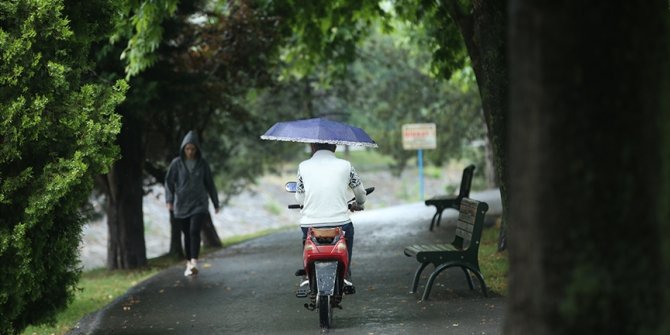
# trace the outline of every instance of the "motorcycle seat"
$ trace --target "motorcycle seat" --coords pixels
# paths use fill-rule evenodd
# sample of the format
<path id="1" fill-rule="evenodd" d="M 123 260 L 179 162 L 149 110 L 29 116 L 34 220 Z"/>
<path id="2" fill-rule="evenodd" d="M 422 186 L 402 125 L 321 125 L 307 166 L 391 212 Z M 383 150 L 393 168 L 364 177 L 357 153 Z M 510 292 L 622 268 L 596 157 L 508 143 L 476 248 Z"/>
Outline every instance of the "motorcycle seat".
<path id="1" fill-rule="evenodd" d="M 333 228 L 313 228 L 311 229 L 312 235 L 318 239 L 319 238 L 334 238 L 340 235 L 341 231 L 341 228 L 337 227 Z"/>

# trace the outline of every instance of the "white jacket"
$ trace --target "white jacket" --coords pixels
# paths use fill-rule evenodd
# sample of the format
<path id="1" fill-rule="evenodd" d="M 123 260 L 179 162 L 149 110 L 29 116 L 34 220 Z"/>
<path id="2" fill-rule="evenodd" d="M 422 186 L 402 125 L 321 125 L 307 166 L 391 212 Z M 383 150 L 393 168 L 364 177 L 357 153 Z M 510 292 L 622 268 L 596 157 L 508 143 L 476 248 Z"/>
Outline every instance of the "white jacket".
<path id="1" fill-rule="evenodd" d="M 363 185 L 353 166 L 348 161 L 337 158 L 333 152 L 326 150 L 319 150 L 309 159 L 299 163 L 296 199 L 303 207 L 300 223 L 302 227 L 313 226 L 325 226 L 340 225 L 349 222 L 349 213 L 346 202 L 354 195 L 358 204 L 362 205 L 366 200 L 366 193 Z"/>

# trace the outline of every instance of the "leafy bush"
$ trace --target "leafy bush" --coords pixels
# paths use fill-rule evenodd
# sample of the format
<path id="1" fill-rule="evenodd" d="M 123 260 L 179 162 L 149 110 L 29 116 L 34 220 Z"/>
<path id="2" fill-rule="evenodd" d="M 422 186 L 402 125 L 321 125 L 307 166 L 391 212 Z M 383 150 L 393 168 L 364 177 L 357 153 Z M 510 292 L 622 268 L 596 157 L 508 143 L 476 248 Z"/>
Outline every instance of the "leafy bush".
<path id="1" fill-rule="evenodd" d="M 120 129 L 120 120 L 113 110 L 123 99 L 127 86 L 122 80 L 114 85 L 94 83 L 89 73 L 92 43 L 106 41 L 115 9 L 111 0 L 64 3 L 57 0 L 28 1 L 3 1 L 0 5 L 0 72 L 0 235 L 0 261 L 3 269 L 0 273 L 0 333 L 16 333 L 31 324 L 51 321 L 55 313 L 64 307 L 71 298 L 80 273 L 77 253 L 83 221 L 80 209 L 90 194 L 93 176 L 104 172 L 118 154 L 114 141 Z"/>

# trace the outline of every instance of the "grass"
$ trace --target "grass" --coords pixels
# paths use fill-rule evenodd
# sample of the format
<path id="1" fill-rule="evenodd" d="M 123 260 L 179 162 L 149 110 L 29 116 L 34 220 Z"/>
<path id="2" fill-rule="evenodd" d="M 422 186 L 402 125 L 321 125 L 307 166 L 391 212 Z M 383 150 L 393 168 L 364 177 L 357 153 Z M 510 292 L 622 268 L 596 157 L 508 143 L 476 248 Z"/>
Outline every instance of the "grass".
<path id="1" fill-rule="evenodd" d="M 388 169 L 389 164 L 393 162 L 392 158 L 381 154 L 377 151 L 373 149 L 365 149 L 363 150 L 352 150 L 347 153 L 339 150 L 336 151 L 336 156 L 350 161 L 355 168 L 360 171 L 375 171 Z"/>
<path id="2" fill-rule="evenodd" d="M 162 270 L 182 262 L 182 260 L 169 255 L 165 255 L 156 258 L 150 259 L 148 267 L 140 270 L 125 270 L 109 271 L 105 269 L 97 269 L 84 272 L 78 284 L 79 289 L 75 294 L 74 299 L 65 309 L 56 315 L 56 322 L 52 324 L 30 326 L 23 331 L 21 335 L 60 335 L 65 334 L 75 326 L 78 321 L 86 315 L 101 309 L 122 295 L 134 286 L 158 273 Z M 283 228 L 267 229 L 255 233 L 236 236 L 229 238 L 223 239 L 223 245 L 227 247 L 289 228 L 284 226 Z M 213 248 L 203 248 L 202 252 L 203 256 L 221 249 Z"/>
<path id="3" fill-rule="evenodd" d="M 432 165 L 426 165 L 424 168 L 424 174 L 426 178 L 430 178 L 437 179 L 441 178 L 443 173 L 443 169 L 445 169 L 445 167 Z"/>
<path id="4" fill-rule="evenodd" d="M 160 269 L 150 268 L 145 270 L 133 271 L 115 271 L 111 272 L 103 269 L 94 270 L 83 273 L 78 285 L 79 289 L 75 294 L 74 300 L 67 308 L 56 315 L 56 323 L 52 325 L 44 325 L 30 326 L 21 334 L 28 335 L 34 334 L 37 335 L 64 334 L 70 330 L 82 317 L 105 306 L 124 293 L 131 287 L 157 273 Z"/>
<path id="5" fill-rule="evenodd" d="M 507 296 L 507 278 L 509 266 L 508 257 L 508 251 L 498 252 L 498 239 L 500 228 L 500 219 L 496 223 L 493 227 L 484 228 L 480 242 L 479 259 L 480 267 L 482 272 L 485 277 L 486 283 L 489 289 L 494 292 L 503 296 Z"/>
<path id="6" fill-rule="evenodd" d="M 273 199 L 269 199 L 271 200 L 266 201 L 263 207 L 266 211 L 276 216 L 280 215 L 284 209 L 282 206 Z"/>

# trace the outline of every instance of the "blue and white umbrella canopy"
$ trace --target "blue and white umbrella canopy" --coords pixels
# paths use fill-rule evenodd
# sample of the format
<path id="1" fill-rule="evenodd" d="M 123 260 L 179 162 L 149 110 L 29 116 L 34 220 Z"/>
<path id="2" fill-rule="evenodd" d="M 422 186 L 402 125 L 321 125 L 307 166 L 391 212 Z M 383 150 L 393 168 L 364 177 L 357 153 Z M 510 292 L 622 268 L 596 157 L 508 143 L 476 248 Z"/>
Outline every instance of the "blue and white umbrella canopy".
<path id="1" fill-rule="evenodd" d="M 306 143 L 326 143 L 344 145 L 372 147 L 376 149 L 377 145 L 363 129 L 343 123 L 322 118 L 312 118 L 292 121 L 278 122 L 262 135 L 261 139 L 267 140 L 284 141 Z"/>

